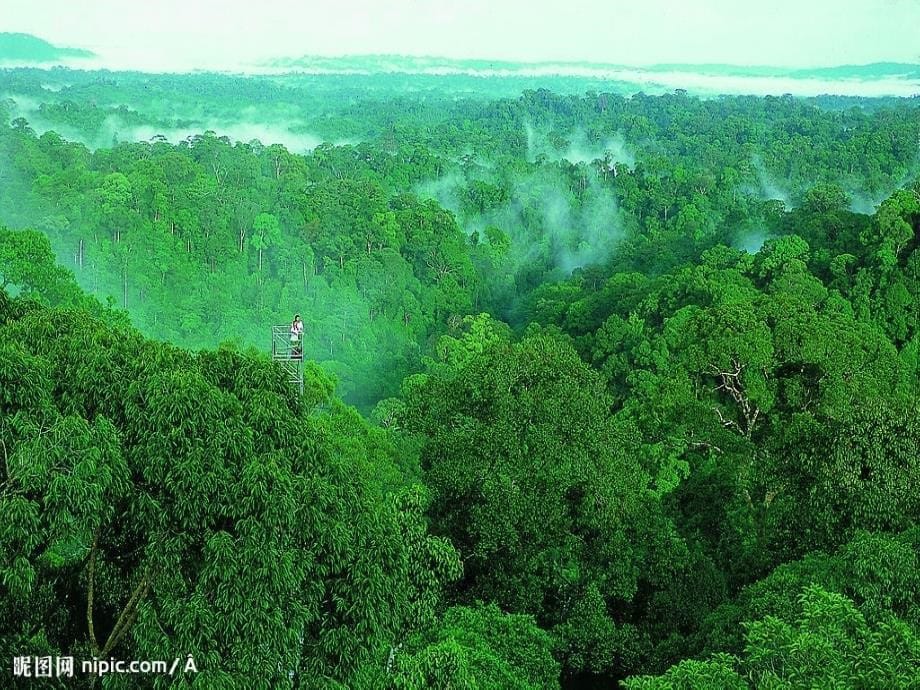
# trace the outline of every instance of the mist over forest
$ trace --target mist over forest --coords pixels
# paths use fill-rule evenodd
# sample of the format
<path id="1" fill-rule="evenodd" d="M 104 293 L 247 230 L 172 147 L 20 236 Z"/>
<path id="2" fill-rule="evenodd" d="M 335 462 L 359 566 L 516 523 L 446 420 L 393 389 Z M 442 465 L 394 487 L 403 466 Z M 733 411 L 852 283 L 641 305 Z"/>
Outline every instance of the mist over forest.
<path id="1" fill-rule="evenodd" d="M 0 653 L 4 658 L 195 659 L 194 673 L 60 677 L 46 687 L 369 688 L 911 688 L 920 682 L 920 65 L 895 62 L 808 68 L 427 58 L 387 55 L 276 57 L 225 71 L 134 71 L 106 65 L 107 55 L 19 34 L 0 34 Z M 303 319 L 303 337 L 273 359 L 272 325 L 286 337 L 295 313 Z M 40 687 L 14 660 L 12 682 Z"/>

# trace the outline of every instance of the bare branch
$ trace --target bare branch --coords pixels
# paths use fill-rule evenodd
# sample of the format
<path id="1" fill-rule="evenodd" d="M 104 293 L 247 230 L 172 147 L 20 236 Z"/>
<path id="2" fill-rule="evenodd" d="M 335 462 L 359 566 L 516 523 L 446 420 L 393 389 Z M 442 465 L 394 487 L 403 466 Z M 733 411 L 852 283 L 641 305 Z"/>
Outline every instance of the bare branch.
<path id="1" fill-rule="evenodd" d="M 709 366 L 708 373 L 719 379 L 720 383 L 713 391 L 725 391 L 740 409 L 741 414 L 744 420 L 744 427 L 733 420 L 727 420 L 718 408 L 714 408 L 723 426 L 733 428 L 747 438 L 751 437 L 755 425 L 760 415 L 760 409 L 750 401 L 746 394 L 741 379 L 744 367 L 734 356 L 731 361 L 732 368 L 726 371 L 713 365 Z"/>
<path id="2" fill-rule="evenodd" d="M 98 653 L 99 648 L 94 628 L 93 617 L 94 587 L 94 581 L 95 561 L 97 550 L 98 530 L 94 537 L 90 553 L 88 567 L 88 581 L 87 604 L 86 615 L 90 641 L 94 652 Z"/>
<path id="3" fill-rule="evenodd" d="M 105 645 L 99 655 L 105 657 L 121 640 L 134 623 L 137 616 L 139 603 L 146 595 L 149 589 L 149 580 L 146 573 L 145 574 L 120 614 L 112 631 Z"/>
<path id="4" fill-rule="evenodd" d="M 146 596 L 150 586 L 148 574 L 146 569 L 139 583 L 130 596 L 128 601 L 120 613 L 113 628 L 104 645 L 100 650 L 94 624 L 94 584 L 96 559 L 98 552 L 98 529 L 93 540 L 89 558 L 87 578 L 88 578 L 86 618 L 90 641 L 94 654 L 98 657 L 105 657 L 120 642 L 136 621 L 140 603 Z"/>

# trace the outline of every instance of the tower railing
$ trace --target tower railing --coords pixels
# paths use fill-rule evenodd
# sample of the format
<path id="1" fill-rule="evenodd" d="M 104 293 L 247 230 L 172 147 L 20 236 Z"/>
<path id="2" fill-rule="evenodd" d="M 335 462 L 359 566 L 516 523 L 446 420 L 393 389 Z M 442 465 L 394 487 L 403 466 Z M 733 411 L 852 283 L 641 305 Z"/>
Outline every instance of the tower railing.
<path id="1" fill-rule="evenodd" d="M 303 336 L 297 341 L 291 341 L 290 325 L 281 324 L 271 326 L 271 352 L 272 358 L 282 369 L 285 373 L 289 382 L 297 386 L 300 393 L 303 394 Z"/>

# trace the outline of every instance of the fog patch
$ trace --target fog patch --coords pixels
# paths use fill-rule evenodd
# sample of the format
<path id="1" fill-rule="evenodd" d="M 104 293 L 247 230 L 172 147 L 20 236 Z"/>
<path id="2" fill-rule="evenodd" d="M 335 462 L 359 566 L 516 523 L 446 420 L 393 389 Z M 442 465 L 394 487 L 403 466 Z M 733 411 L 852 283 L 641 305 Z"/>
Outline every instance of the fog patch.
<path id="1" fill-rule="evenodd" d="M 24 117 L 28 120 L 30 115 L 38 112 L 41 102 L 31 97 L 20 94 L 12 93 L 0 94 L 0 100 L 6 103 L 10 108 L 13 119 L 20 117 Z"/>
<path id="2" fill-rule="evenodd" d="M 752 166 L 755 172 L 759 186 L 759 189 L 755 191 L 759 197 L 764 200 L 777 200 L 782 201 L 787 210 L 795 207 L 791 195 L 788 190 L 780 185 L 775 178 L 771 176 L 764 166 L 762 160 L 757 156 L 752 157 Z"/>
<path id="3" fill-rule="evenodd" d="M 758 253 L 766 241 L 769 237 L 768 233 L 763 229 L 757 229 L 739 235 L 732 244 L 733 247 L 752 255 Z"/>
<path id="4" fill-rule="evenodd" d="M 418 186 L 415 191 L 420 196 L 434 199 L 445 208 L 453 212 L 468 236 L 477 233 L 484 242 L 487 228 L 496 227 L 506 234 L 511 242 L 511 258 L 515 271 L 542 264 L 567 274 L 585 265 L 602 262 L 610 257 L 622 233 L 622 218 L 612 190 L 600 184 L 596 171 L 589 167 L 582 167 L 583 189 L 573 191 L 558 166 L 541 166 L 529 174 L 519 177 L 506 187 L 507 201 L 480 213 L 464 213 L 462 197 L 467 186 L 476 181 L 454 173 Z"/>
<path id="5" fill-rule="evenodd" d="M 872 196 L 859 192 L 848 192 L 849 200 L 848 209 L 853 212 L 868 215 L 873 215 L 876 211 L 878 207 L 890 194 L 886 194 L 881 196 Z"/>
<path id="6" fill-rule="evenodd" d="M 919 182 L 918 173 L 920 173 L 920 139 L 918 139 L 917 148 L 917 153 L 897 182 L 879 192 L 872 194 L 867 193 L 861 190 L 854 190 L 841 185 L 846 190 L 850 200 L 848 207 L 850 211 L 867 215 L 873 215 L 881 204 L 898 190 Z"/>
<path id="7" fill-rule="evenodd" d="M 619 133 L 600 142 L 592 140 L 584 130 L 578 129 L 564 133 L 540 131 L 530 124 L 525 122 L 525 134 L 527 145 L 527 160 L 532 163 L 540 159 L 556 162 L 565 160 L 573 164 L 591 164 L 598 160 L 616 175 L 620 166 L 624 166 L 632 170 L 635 166 L 635 156 L 628 148 L 624 139 Z"/>
<path id="8" fill-rule="evenodd" d="M 419 197 L 433 199 L 442 207 L 452 212 L 458 219 L 463 217 L 460 198 L 461 191 L 467 183 L 465 177 L 458 173 L 450 173 L 440 178 L 422 183 L 416 186 L 414 191 Z M 479 228 L 467 228 L 468 235 Z"/>
<path id="9" fill-rule="evenodd" d="M 215 122 L 200 122 L 179 127 L 165 128 L 152 125 L 127 126 L 120 122 L 115 116 L 107 119 L 100 136 L 102 140 L 133 141 L 147 141 L 160 135 L 173 144 L 212 130 L 218 137 L 225 136 L 236 142 L 250 142 L 256 140 L 265 145 L 280 144 L 293 153 L 308 153 L 324 142 L 321 138 L 311 134 L 294 132 L 290 128 L 280 125 L 244 121 L 223 123 Z"/>
<path id="10" fill-rule="evenodd" d="M 0 100 L 9 106 L 11 120 L 21 117 L 27 120 L 38 136 L 52 130 L 69 141 L 79 142 L 91 150 L 110 147 L 120 142 L 136 142 L 149 141 L 155 137 L 163 137 L 170 143 L 175 144 L 211 130 L 219 137 L 225 136 L 232 141 L 247 143 L 256 140 L 267 146 L 279 143 L 292 153 L 303 154 L 309 153 L 327 140 L 312 133 L 301 131 L 296 122 L 261 122 L 255 119 L 226 120 L 205 118 L 188 120 L 176 120 L 174 124 L 134 124 L 126 122 L 116 114 L 108 115 L 95 133 L 91 134 L 66 124 L 49 120 L 40 112 L 41 100 L 18 94 L 1 94 Z M 357 145 L 357 141 L 336 140 L 333 145 Z M 257 115 L 254 108 L 243 115 Z"/>

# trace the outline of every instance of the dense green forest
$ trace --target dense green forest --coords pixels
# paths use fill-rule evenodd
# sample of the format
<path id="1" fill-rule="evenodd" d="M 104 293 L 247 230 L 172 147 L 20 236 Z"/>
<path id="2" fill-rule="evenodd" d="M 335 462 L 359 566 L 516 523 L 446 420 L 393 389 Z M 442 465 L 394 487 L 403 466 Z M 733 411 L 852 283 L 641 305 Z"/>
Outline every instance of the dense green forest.
<path id="1" fill-rule="evenodd" d="M 200 75 L 102 78 L 76 77 L 66 91 L 47 91 L 38 71 L 6 71 L 7 88 L 33 94 L 34 110 L 24 110 L 23 96 L 6 100 L 6 118 L 13 122 L 0 133 L 0 217 L 13 227 L 36 227 L 48 235 L 61 262 L 73 269 L 82 288 L 129 310 L 135 323 L 149 335 L 188 347 L 214 346 L 227 340 L 263 347 L 269 323 L 287 321 L 294 312 L 304 312 L 310 356 L 339 378 L 341 395 L 367 412 L 377 400 L 395 394 L 403 377 L 416 370 L 445 325 L 468 313 L 490 312 L 518 327 L 534 319 L 527 299 L 540 285 L 556 283 L 578 269 L 613 261 L 604 272 L 664 273 L 716 244 L 752 248 L 779 231 L 783 207 L 798 205 L 816 184 L 828 203 L 866 212 L 917 173 L 920 111 L 912 101 L 883 106 L 860 100 L 845 109 L 821 109 L 817 103 L 786 98 L 697 100 L 680 94 L 655 97 L 600 94 L 557 96 L 542 90 L 503 100 L 400 96 L 356 102 L 349 82 L 322 91 L 311 120 L 284 128 L 274 122 L 304 91 L 263 81 Z M 167 121 L 161 99 L 175 89 L 174 108 L 183 109 L 194 92 L 201 119 L 219 122 L 237 102 L 265 102 L 262 123 L 225 124 L 233 134 L 280 136 L 292 145 L 315 145 L 307 156 L 259 139 L 237 141 L 210 129 L 171 143 L 158 134 L 195 121 Z M 116 121 L 122 133 L 143 131 L 150 141 L 111 144 Z M 136 108 L 98 106 L 97 100 L 108 88 L 110 98 L 140 99 Z M 33 120 L 88 143 L 110 140 L 94 149 L 64 139 L 52 128 L 39 136 Z M 321 139 L 354 143 L 315 146 Z"/>
<path id="2" fill-rule="evenodd" d="M 0 542 L 0 654 L 197 660 L 195 676 L 104 677 L 100 687 L 303 688 L 920 688 L 920 100 L 696 96 L 596 92 L 450 93 L 450 84 L 409 92 L 397 74 L 364 91 L 368 77 L 161 75 L 23 69 L 0 71 Z M 299 394 L 267 355 L 271 324 L 288 323 L 295 312 L 305 321 L 305 391 Z"/>

